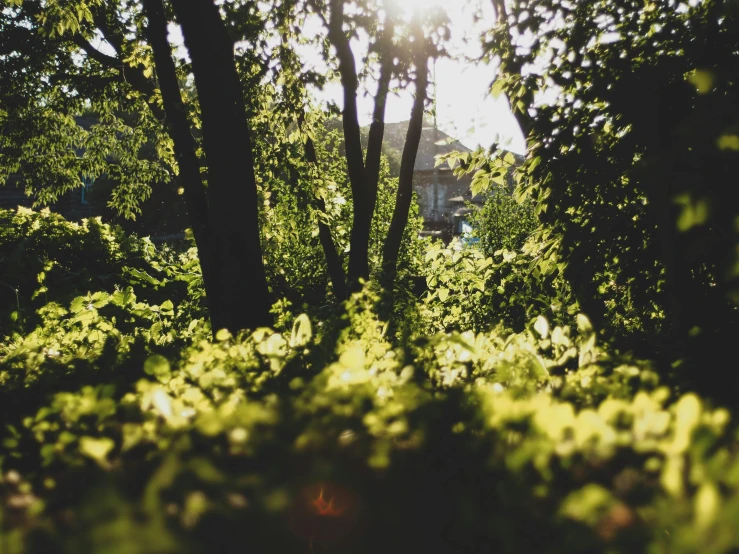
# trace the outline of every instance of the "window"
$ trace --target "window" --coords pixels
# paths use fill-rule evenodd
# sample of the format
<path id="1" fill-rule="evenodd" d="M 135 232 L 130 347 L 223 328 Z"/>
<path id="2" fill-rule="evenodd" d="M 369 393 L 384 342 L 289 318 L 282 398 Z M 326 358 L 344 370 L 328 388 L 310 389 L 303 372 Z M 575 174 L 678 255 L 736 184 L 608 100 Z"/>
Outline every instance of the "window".
<path id="1" fill-rule="evenodd" d="M 89 200 L 90 200 L 89 196 L 93 187 L 94 179 L 85 177 L 82 180 L 83 187 L 81 189 L 81 204 L 85 205 L 89 204 Z"/>

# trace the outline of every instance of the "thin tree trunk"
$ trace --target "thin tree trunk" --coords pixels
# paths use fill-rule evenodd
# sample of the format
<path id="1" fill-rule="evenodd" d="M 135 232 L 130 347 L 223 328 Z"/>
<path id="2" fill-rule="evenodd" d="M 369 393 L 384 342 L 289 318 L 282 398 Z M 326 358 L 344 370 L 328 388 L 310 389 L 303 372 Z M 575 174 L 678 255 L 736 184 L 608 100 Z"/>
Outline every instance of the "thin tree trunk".
<path id="1" fill-rule="evenodd" d="M 383 251 L 382 276 L 383 284 L 389 292 L 392 288 L 397 271 L 397 262 L 403 235 L 407 224 L 413 189 L 413 177 L 415 162 L 423 126 L 423 118 L 428 82 L 428 61 L 429 57 L 420 23 L 416 22 L 414 30 L 417 51 L 414 56 L 414 64 L 416 68 L 416 89 L 415 98 L 401 160 L 400 175 L 395 207 Z"/>
<path id="2" fill-rule="evenodd" d="M 211 313 L 218 309 L 217 297 L 219 288 L 216 284 L 217 278 L 213 273 L 210 248 L 210 235 L 208 225 L 208 208 L 205 188 L 201 178 L 199 161 L 196 154 L 197 146 L 191 132 L 190 125 L 182 98 L 175 67 L 167 37 L 167 23 L 162 0 L 143 0 L 143 4 L 148 20 L 146 31 L 153 51 L 159 85 L 161 92 L 166 116 L 163 121 L 174 144 L 174 150 L 179 170 L 179 180 L 183 187 L 186 204 L 198 252 L 206 293 L 206 297 Z"/>
<path id="3" fill-rule="evenodd" d="M 189 52 L 202 116 L 204 149 L 208 165 L 209 223 L 214 267 L 218 268 L 217 284 L 220 288 L 216 313 L 211 315 L 214 329 L 226 328 L 232 331 L 271 324 L 269 291 L 266 279 L 259 236 L 257 194 L 252 148 L 240 83 L 234 61 L 233 45 L 218 9 L 212 0 L 177 0 L 172 2 L 176 17 L 182 28 L 185 44 Z"/>
<path id="4" fill-rule="evenodd" d="M 318 225 L 319 231 L 319 238 L 326 260 L 329 276 L 331 280 L 334 294 L 338 300 L 343 300 L 347 297 L 346 280 L 341 260 L 336 249 L 330 229 L 328 225 L 319 219 Z M 317 168 L 317 157 L 313 141 L 308 137 L 305 146 L 306 161 Z M 325 213 L 326 209 L 325 202 L 322 198 L 316 198 L 317 209 Z"/>
<path id="5" fill-rule="evenodd" d="M 533 95 L 528 91 L 523 101 L 523 108 L 517 104 L 511 103 L 510 108 L 521 130 L 525 140 L 527 140 L 529 131 L 533 124 L 533 119 L 528 112 L 528 108 L 533 99 Z M 507 32 L 502 47 L 509 52 L 513 52 L 514 48 L 508 20 L 508 15 L 504 0 L 492 0 L 498 21 L 498 24 L 503 26 Z M 518 61 L 508 62 L 504 60 L 499 69 L 501 74 L 511 74 L 522 78 L 522 64 Z"/>
<path id="6" fill-rule="evenodd" d="M 656 233 L 665 274 L 664 285 L 666 300 L 665 312 L 669 323 L 669 336 L 676 345 L 685 339 L 688 331 L 684 327 L 686 321 L 694 321 L 693 317 L 686 317 L 686 306 L 691 302 L 694 291 L 690 286 L 690 274 L 685 265 L 677 245 L 677 226 L 670 182 L 674 170 L 669 141 L 668 122 L 663 114 L 664 107 L 661 97 L 661 85 L 649 73 L 637 82 L 649 87 L 645 89 L 649 93 L 640 97 L 644 107 L 642 117 L 649 130 L 646 157 L 649 169 L 646 179 L 647 207 L 656 225 Z"/>
<path id="7" fill-rule="evenodd" d="M 376 203 L 378 188 L 382 146 L 384 135 L 386 103 L 390 81 L 392 76 L 394 55 L 392 39 L 394 32 L 394 24 L 389 14 L 386 18 L 386 27 L 384 31 L 380 57 L 381 67 L 371 126 L 369 132 L 365 166 L 366 172 L 368 203 L 367 215 L 368 219 L 367 226 L 368 236 L 370 231 Z"/>
<path id="8" fill-rule="evenodd" d="M 358 80 L 355 61 L 348 37 L 343 29 L 343 0 L 331 0 L 330 6 L 331 10 L 328 33 L 329 40 L 336 49 L 339 62 L 339 69 L 344 95 L 344 105 L 342 119 L 349 177 L 352 191 L 354 213 L 350 239 L 349 286 L 351 290 L 357 290 L 360 279 L 369 279 L 369 231 L 368 200 L 363 151 L 360 136 L 360 128 L 358 120 L 357 99 Z"/>

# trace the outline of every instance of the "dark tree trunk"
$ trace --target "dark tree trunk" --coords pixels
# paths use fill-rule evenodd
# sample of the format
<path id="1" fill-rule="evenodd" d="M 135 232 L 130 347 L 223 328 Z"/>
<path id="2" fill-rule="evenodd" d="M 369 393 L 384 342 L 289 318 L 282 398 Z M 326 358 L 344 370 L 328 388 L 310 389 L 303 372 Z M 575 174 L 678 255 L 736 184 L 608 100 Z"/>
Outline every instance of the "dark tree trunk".
<path id="1" fill-rule="evenodd" d="M 521 107 L 516 103 L 511 102 L 510 108 L 521 130 L 525 140 L 528 140 L 528 134 L 533 125 L 533 119 L 528 112 L 528 108 L 533 102 L 533 92 L 527 91 L 522 99 L 523 107 Z M 503 26 L 506 30 L 506 35 L 503 40 L 504 44 L 500 45 L 504 50 L 513 51 L 514 49 L 510 27 L 508 21 L 508 15 L 504 0 L 492 0 L 493 6 L 496 12 L 496 16 L 498 20 L 498 24 Z M 507 74 L 514 75 L 520 78 L 522 77 L 522 65 L 520 61 L 506 62 L 499 68 L 500 75 Z"/>
<path id="2" fill-rule="evenodd" d="M 326 260 L 329 276 L 331 280 L 334 294 L 338 300 L 342 300 L 347 297 L 346 280 L 341 260 L 337 251 L 328 225 L 319 219 L 318 225 L 319 229 L 319 238 Z M 305 145 L 306 159 L 312 166 L 317 166 L 317 158 L 314 145 L 312 140 L 308 138 Z M 325 201 L 321 198 L 316 198 L 317 209 L 325 213 L 326 210 Z"/>
<path id="3" fill-rule="evenodd" d="M 96 9 L 93 20 L 108 43 L 113 46 L 116 56 L 107 55 L 98 50 L 81 35 L 74 35 L 73 40 L 91 58 L 106 66 L 119 72 L 122 78 L 144 97 L 151 112 L 165 127 L 173 143 L 179 171 L 176 183 L 184 188 L 187 208 L 199 256 L 209 312 L 213 314 L 217 308 L 216 296 L 218 292 L 212 266 L 206 192 L 200 174 L 200 165 L 196 153 L 197 145 L 190 131 L 190 125 L 181 95 L 175 67 L 167 38 L 167 23 L 162 0 L 144 0 L 143 4 L 148 20 L 146 32 L 153 50 L 159 85 L 162 94 L 163 108 L 155 99 L 156 86 L 153 80 L 145 76 L 143 66 L 134 66 L 122 61 L 125 39 L 124 30 L 111 23 L 108 12 Z"/>
<path id="4" fill-rule="evenodd" d="M 414 56 L 414 64 L 416 68 L 416 89 L 415 98 L 401 160 L 400 175 L 395 207 L 383 250 L 382 277 L 383 284 L 390 292 L 397 272 L 397 262 L 403 235 L 407 224 L 413 189 L 413 177 L 415 162 L 423 126 L 423 118 L 428 82 L 428 56 L 422 31 L 418 23 L 415 30 L 416 44 L 417 51 Z"/>
<path id="5" fill-rule="evenodd" d="M 351 184 L 354 211 L 350 242 L 349 277 L 349 288 L 356 291 L 360 279 L 369 279 L 369 228 L 368 199 L 363 151 L 361 143 L 357 107 L 357 98 L 358 80 L 355 61 L 348 37 L 343 29 L 343 0 L 331 0 L 331 11 L 328 36 L 331 43 L 336 48 L 344 96 L 344 106 L 342 118 L 349 177 Z"/>
<path id="6" fill-rule="evenodd" d="M 218 268 L 216 285 L 219 289 L 216 311 L 211 316 L 213 329 L 226 328 L 233 332 L 243 329 L 271 325 L 270 298 L 263 262 L 259 236 L 257 194 L 252 148 L 240 83 L 234 61 L 233 45 L 218 9 L 212 0 L 175 0 L 172 4 L 189 52 L 202 116 L 204 148 L 208 166 L 209 223 L 213 266 Z"/>
<path id="7" fill-rule="evenodd" d="M 208 225 L 208 208 L 205 188 L 201 178 L 199 161 L 196 154 L 197 146 L 192 134 L 185 107 L 182 101 L 175 65 L 171 55 L 170 45 L 167 39 L 167 20 L 164 12 L 162 0 L 143 0 L 143 4 L 148 20 L 147 35 L 152 47 L 165 114 L 163 121 L 174 144 L 174 150 L 179 170 L 179 180 L 184 189 L 184 195 L 200 261 L 209 309 L 212 314 L 218 309 L 217 297 L 219 288 L 216 284 L 218 278 L 213 272 L 210 248 L 210 237 Z"/>
<path id="8" fill-rule="evenodd" d="M 377 197 L 382 147 L 384 135 L 386 103 L 390 81 L 392 76 L 394 55 L 392 39 L 394 32 L 393 22 L 388 15 L 386 22 L 386 27 L 384 31 L 382 48 L 380 56 L 381 67 L 371 126 L 369 132 L 365 166 L 366 173 L 368 204 L 367 214 L 368 220 L 368 236 L 370 231 Z"/>

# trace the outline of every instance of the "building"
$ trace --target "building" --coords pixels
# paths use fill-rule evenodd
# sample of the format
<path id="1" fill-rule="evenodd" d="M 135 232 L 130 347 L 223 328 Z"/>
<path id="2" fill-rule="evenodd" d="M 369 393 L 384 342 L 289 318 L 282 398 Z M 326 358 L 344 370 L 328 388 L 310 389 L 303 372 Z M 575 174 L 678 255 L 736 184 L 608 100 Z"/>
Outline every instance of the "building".
<path id="1" fill-rule="evenodd" d="M 80 178 L 80 188 L 68 191 L 61 195 L 53 205 L 49 206 L 51 210 L 62 215 L 68 220 L 75 221 L 101 215 L 101 208 L 99 204 L 91 201 L 91 195 L 93 184 L 92 180 Z M 11 177 L 5 186 L 0 186 L 0 209 L 14 209 L 20 206 L 32 208 L 33 199 L 25 194 L 24 189 L 16 187 L 15 180 Z"/>
<path id="2" fill-rule="evenodd" d="M 461 233 L 465 215 L 470 212 L 466 202 L 481 205 L 484 199 L 479 196 L 473 197 L 470 188 L 472 175 L 455 176 L 447 163 L 435 167 L 436 156 L 454 151 L 471 152 L 469 148 L 434 126 L 433 122 L 426 120 L 424 125 L 414 168 L 414 176 L 413 187 L 418 199 L 419 209 L 424 221 L 424 233 L 449 240 L 453 236 Z M 386 124 L 384 141 L 387 147 L 402 151 L 405 140 L 409 121 Z"/>
<path id="3" fill-rule="evenodd" d="M 80 176 L 80 188 L 67 191 L 61 195 L 53 205 L 49 206 L 51 210 L 62 215 L 67 219 L 74 221 L 101 215 L 103 206 L 100 201 L 94 202 L 92 193 L 94 180 Z M 20 206 L 32 208 L 33 199 L 25 194 L 23 188 L 19 187 L 19 179 L 12 174 L 6 184 L 0 187 L 0 209 L 14 209 Z M 93 117 L 79 116 L 75 118 L 78 125 L 88 131 L 97 121 Z"/>
<path id="4" fill-rule="evenodd" d="M 472 175 L 455 176 L 447 163 L 435 167 L 436 156 L 456 151 L 464 153 L 472 151 L 455 139 L 437 128 L 433 121 L 425 120 L 414 169 L 413 189 L 417 196 L 420 212 L 424 220 L 424 234 L 441 237 L 446 241 L 470 229 L 466 216 L 477 206 L 481 206 L 485 200 L 483 195 L 473 196 L 471 192 Z M 385 124 L 384 148 L 401 152 L 405 142 L 409 121 Z M 512 189 L 512 178 L 509 173 L 509 185 Z M 517 161 L 521 162 L 522 156 L 515 155 Z"/>

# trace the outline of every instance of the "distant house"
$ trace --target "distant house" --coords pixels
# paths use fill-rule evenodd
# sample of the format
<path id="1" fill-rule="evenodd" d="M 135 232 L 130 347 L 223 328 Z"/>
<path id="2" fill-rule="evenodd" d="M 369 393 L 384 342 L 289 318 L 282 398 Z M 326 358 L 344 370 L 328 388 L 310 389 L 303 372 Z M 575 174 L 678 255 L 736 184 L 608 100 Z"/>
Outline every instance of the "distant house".
<path id="1" fill-rule="evenodd" d="M 482 197 L 472 197 L 470 190 L 471 176 L 455 177 L 447 163 L 435 168 L 435 160 L 437 155 L 455 151 L 470 152 L 470 149 L 437 128 L 427 120 L 424 125 L 414 168 L 414 190 L 417 194 L 420 212 L 424 220 L 424 229 L 426 233 L 441 236 L 448 240 L 452 235 L 460 233 L 455 227 L 455 215 L 460 209 L 464 209 L 467 201 L 482 204 Z M 405 140 L 409 121 L 386 124 L 384 141 L 388 147 L 402 151 Z"/>
<path id="2" fill-rule="evenodd" d="M 421 214 L 424 219 L 424 234 L 441 237 L 446 241 L 470 229 L 466 217 L 476 206 L 481 206 L 485 200 L 483 196 L 473 196 L 471 192 L 472 175 L 456 177 L 446 163 L 435 168 L 435 159 L 437 155 L 456 151 L 464 153 L 472 151 L 457 140 L 435 127 L 431 121 L 425 121 L 414 168 L 414 190 L 417 195 Z M 409 121 L 386 124 L 384 141 L 386 148 L 402 152 Z M 472 210 L 467 206 L 470 201 L 473 206 Z M 515 154 L 517 161 L 522 158 Z"/>
<path id="3" fill-rule="evenodd" d="M 93 184 L 93 180 L 80 178 L 80 188 L 68 191 L 60 196 L 58 200 L 50 207 L 53 211 L 62 215 L 68 220 L 75 221 L 101 215 L 101 206 L 90 200 Z M 0 186 L 0 209 L 14 209 L 19 206 L 32 207 L 33 199 L 25 194 L 24 190 L 16 186 L 15 180 L 11 177 L 5 186 Z"/>
<path id="4" fill-rule="evenodd" d="M 101 215 L 103 206 L 92 199 L 93 179 L 85 178 L 80 176 L 80 188 L 71 190 L 63 194 L 59 198 L 50 208 L 55 212 L 59 213 L 69 220 L 79 220 Z M 7 209 L 14 209 L 19 206 L 32 207 L 33 199 L 26 195 L 24 190 L 18 186 L 18 178 L 11 175 L 6 184 L 0 187 L 0 208 Z M 78 125 L 87 130 L 97 122 L 94 118 L 83 116 L 75 118 Z"/>
<path id="5" fill-rule="evenodd" d="M 155 240 L 184 237 L 183 229 L 188 226 L 184 198 L 171 183 L 153 183 L 151 196 L 146 200 L 144 212 L 134 221 L 119 215 L 114 209 L 107 205 L 114 183 L 104 174 L 96 180 L 79 175 L 79 187 L 63 193 L 49 208 L 54 212 L 61 214 L 67 220 L 74 221 L 101 216 L 107 222 L 115 223 L 128 232 L 135 232 L 141 235 L 150 236 Z M 19 177 L 11 175 L 6 184 L 0 187 L 0 209 L 14 209 L 20 206 L 31 207 L 34 199 L 26 195 L 22 187 L 19 187 Z M 99 121 L 95 117 L 80 116 L 75 118 L 78 125 L 88 130 Z M 78 156 L 82 155 L 82 151 L 77 151 Z"/>

